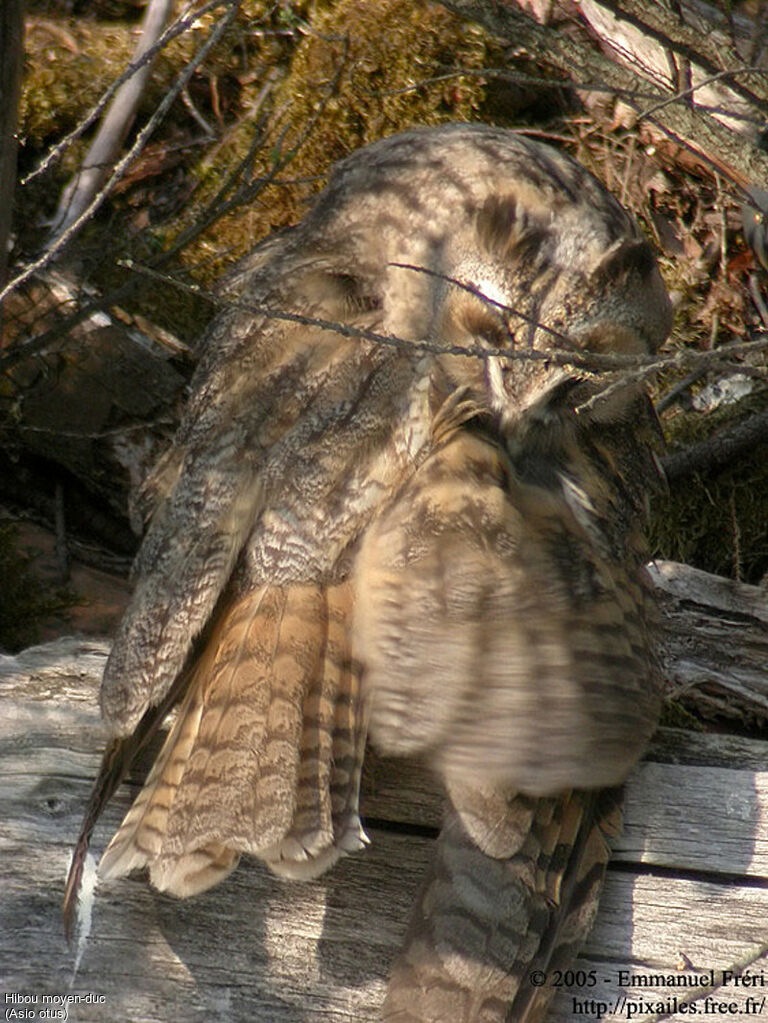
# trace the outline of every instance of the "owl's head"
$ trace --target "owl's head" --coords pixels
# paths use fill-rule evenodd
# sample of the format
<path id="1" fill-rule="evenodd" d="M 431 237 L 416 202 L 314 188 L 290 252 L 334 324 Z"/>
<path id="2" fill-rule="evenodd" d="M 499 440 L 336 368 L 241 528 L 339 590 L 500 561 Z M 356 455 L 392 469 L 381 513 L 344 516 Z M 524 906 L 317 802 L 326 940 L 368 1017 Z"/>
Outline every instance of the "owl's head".
<path id="1" fill-rule="evenodd" d="M 656 351 L 671 330 L 671 307 L 652 250 L 632 218 L 596 178 L 564 153 L 511 131 L 480 124 L 457 124 L 403 133 L 361 149 L 335 167 L 329 185 L 307 217 L 281 243 L 281 254 L 262 271 L 258 253 L 249 257 L 251 289 L 262 290 L 274 305 L 302 304 L 329 319 L 346 317 L 351 309 L 365 311 L 368 325 L 407 341 L 508 352 L 510 356 L 494 359 L 440 357 L 445 372 L 459 383 L 474 385 L 494 410 L 528 407 L 571 373 L 545 358 L 550 351 L 644 354 Z"/>
<path id="2" fill-rule="evenodd" d="M 474 123 L 403 133 L 359 151 L 340 164 L 314 213 L 305 223 L 316 240 L 319 220 L 328 222 L 332 242 L 368 281 L 382 309 L 384 329 L 401 337 L 464 347 L 509 350 L 512 359 L 482 362 L 469 374 L 486 393 L 492 407 L 528 406 L 568 373 L 540 357 L 549 350 L 647 355 L 660 347 L 671 329 L 672 309 L 652 251 L 634 220 L 596 178 L 568 155 L 514 132 Z M 466 359 L 461 367 L 456 363 L 456 380 L 468 382 Z M 443 359 L 450 373 L 452 359 Z"/>
<path id="3" fill-rule="evenodd" d="M 595 207 L 561 203 L 544 211 L 539 205 L 524 204 L 519 194 L 490 195 L 476 211 L 469 237 L 455 239 L 454 291 L 444 303 L 444 335 L 456 343 L 509 351 L 510 356 L 486 359 L 484 372 L 485 388 L 491 406 L 500 412 L 512 409 L 519 413 L 542 401 L 546 394 L 578 374 L 578 370 L 547 359 L 548 352 L 642 355 L 654 353 L 667 337 L 672 325 L 672 308 L 652 250 L 628 217 L 604 219 L 602 232 L 595 231 Z"/>

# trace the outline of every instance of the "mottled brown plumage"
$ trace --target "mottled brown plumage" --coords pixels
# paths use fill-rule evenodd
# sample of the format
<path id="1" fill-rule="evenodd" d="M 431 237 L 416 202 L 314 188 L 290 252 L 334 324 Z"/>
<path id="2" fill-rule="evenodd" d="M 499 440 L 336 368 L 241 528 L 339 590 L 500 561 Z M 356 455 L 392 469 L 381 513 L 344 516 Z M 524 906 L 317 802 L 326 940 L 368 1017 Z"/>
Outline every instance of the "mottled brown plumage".
<path id="1" fill-rule="evenodd" d="M 191 895 L 221 880 L 236 864 L 242 851 L 262 857 L 277 873 L 311 876 L 329 866 L 340 852 L 359 849 L 364 840 L 356 810 L 364 732 L 358 673 L 351 660 L 348 622 L 351 608 L 351 588 L 347 583 L 337 586 L 264 587 L 240 600 L 226 601 L 202 656 L 198 660 L 174 725 L 140 795 L 100 861 L 102 877 L 118 876 L 147 865 L 154 886 L 180 896 Z"/>
<path id="2" fill-rule="evenodd" d="M 246 851 L 291 877 L 313 876 L 364 841 L 356 803 L 369 712 L 373 740 L 394 753 L 425 752 L 446 783 L 450 812 L 383 1010 L 386 1020 L 541 1020 L 550 991 L 525 985 L 530 964 L 565 962 L 582 940 L 594 913 L 616 802 L 594 790 L 619 785 L 640 754 L 655 721 L 659 690 L 646 636 L 650 611 L 643 579 L 642 500 L 656 473 L 645 442 L 650 416 L 641 396 L 629 389 L 578 413 L 597 387 L 552 361 L 515 358 L 553 348 L 633 353 L 654 350 L 670 330 L 669 304 L 651 253 L 631 219 L 586 170 L 554 150 L 502 130 L 480 125 L 456 125 L 394 136 L 344 160 L 304 222 L 259 246 L 228 280 L 223 311 L 209 332 L 177 441 L 146 487 L 156 504 L 136 566 L 136 590 L 105 668 L 101 710 L 115 737 L 89 807 L 68 896 L 70 906 L 91 824 L 135 751 L 170 703 L 179 702 L 176 721 L 141 794 L 102 859 L 101 874 L 114 877 L 145 865 L 155 886 L 186 896 L 219 881 Z M 287 312 L 394 337 L 410 344 L 383 343 L 280 317 Z M 435 346 L 495 350 L 488 358 L 435 353 Z"/>
<path id="3" fill-rule="evenodd" d="M 574 412 L 592 388 L 566 381 L 510 427 L 481 411 L 457 390 L 443 410 L 429 457 L 366 531 L 356 563 L 355 651 L 363 663 L 372 701 L 370 727 L 373 740 L 391 753 L 429 755 L 442 774 L 513 785 L 530 795 L 549 795 L 570 787 L 592 788 L 621 783 L 640 755 L 655 725 L 659 705 L 647 628 L 650 609 L 643 565 L 648 556 L 640 529 L 644 491 L 657 475 L 651 453 L 641 440 L 650 433 L 650 413 L 642 398 L 627 398 L 608 423 Z"/>
<path id="4" fill-rule="evenodd" d="M 607 787 L 621 785 L 655 728 L 661 689 L 650 642 L 654 608 L 644 565 L 647 553 L 640 528 L 647 492 L 657 474 L 648 441 L 656 420 L 645 398 L 629 392 L 606 408 L 577 414 L 593 386 L 568 380 L 510 423 L 486 413 L 466 392 L 455 391 L 436 417 L 431 454 L 367 530 L 356 563 L 355 652 L 362 662 L 371 705 L 369 726 L 373 742 L 389 753 L 425 755 L 444 779 L 451 808 L 402 953 L 396 964 L 383 1018 L 394 1023 L 541 1021 L 554 989 L 531 986 L 529 973 L 566 967 L 591 928 L 609 849 L 606 838 L 617 829 L 617 793 Z"/>
<path id="5" fill-rule="evenodd" d="M 614 790 L 591 793 L 570 791 L 557 798 L 531 798 L 510 792 L 467 787 L 455 796 L 459 805 L 449 810 L 402 949 L 395 963 L 381 1017 L 388 1023 L 531 1023 L 543 1020 L 554 991 L 555 970 L 567 970 L 592 926 L 611 840 L 620 827 L 619 793 Z M 482 849 L 461 818 L 466 812 L 483 817 L 483 830 L 493 823 L 491 848 Z M 529 979 L 533 970 L 542 970 L 550 982 L 538 988 Z"/>

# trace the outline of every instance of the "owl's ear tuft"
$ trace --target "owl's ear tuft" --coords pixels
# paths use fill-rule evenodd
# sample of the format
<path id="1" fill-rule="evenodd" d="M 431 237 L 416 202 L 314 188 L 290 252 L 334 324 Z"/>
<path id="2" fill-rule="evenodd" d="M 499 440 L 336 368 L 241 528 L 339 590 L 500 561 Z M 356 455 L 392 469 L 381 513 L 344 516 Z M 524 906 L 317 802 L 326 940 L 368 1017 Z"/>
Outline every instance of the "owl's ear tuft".
<path id="1" fill-rule="evenodd" d="M 340 298 L 344 301 L 346 309 L 349 313 L 370 312 L 381 308 L 383 303 L 380 294 L 374 294 L 369 282 L 347 273 L 335 273 L 328 276 Z"/>
<path id="2" fill-rule="evenodd" d="M 622 239 L 614 244 L 601 258 L 592 271 L 591 276 L 594 282 L 614 282 L 625 279 L 634 274 L 643 279 L 652 273 L 656 265 L 654 255 L 648 243 L 641 239 Z"/>
<path id="3" fill-rule="evenodd" d="M 534 259 L 539 255 L 549 231 L 547 227 L 532 220 L 529 214 L 523 213 L 517 198 L 513 193 L 502 196 L 491 196 L 487 198 L 476 214 L 476 229 L 479 243 L 489 254 L 510 261 Z"/>
<path id="4" fill-rule="evenodd" d="M 516 196 L 510 194 L 505 196 L 489 196 L 477 212 L 476 221 L 478 239 L 483 247 L 489 252 L 498 253 L 506 249 L 509 245 L 511 237 L 516 235 L 518 223 Z"/>
<path id="5" fill-rule="evenodd" d="M 501 311 L 484 298 L 482 289 L 478 288 L 478 294 L 462 292 L 454 297 L 450 307 L 450 311 L 454 321 L 462 334 L 474 340 L 475 344 L 486 344 L 494 348 L 502 348 L 509 345 L 509 334 Z"/>
<path id="6" fill-rule="evenodd" d="M 304 306 L 316 315 L 321 314 L 331 318 L 341 318 L 359 313 L 371 312 L 382 307 L 382 298 L 371 287 L 369 282 L 354 274 L 339 272 L 322 267 L 318 268 L 313 266 L 302 273 L 299 279 L 301 300 Z"/>

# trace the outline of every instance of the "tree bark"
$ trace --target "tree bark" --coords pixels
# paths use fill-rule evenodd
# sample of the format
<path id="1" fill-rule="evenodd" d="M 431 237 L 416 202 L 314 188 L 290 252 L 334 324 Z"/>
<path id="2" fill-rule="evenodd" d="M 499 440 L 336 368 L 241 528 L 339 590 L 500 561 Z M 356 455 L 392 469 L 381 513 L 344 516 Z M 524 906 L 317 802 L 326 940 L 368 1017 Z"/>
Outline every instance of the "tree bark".
<path id="1" fill-rule="evenodd" d="M 8 247 L 10 237 L 16 169 L 18 111 L 23 63 L 24 35 L 24 0 L 4 0 L 0 7 L 0 291 L 6 283 Z M 0 347 L 2 347 L 3 329 L 3 303 L 0 301 Z"/>

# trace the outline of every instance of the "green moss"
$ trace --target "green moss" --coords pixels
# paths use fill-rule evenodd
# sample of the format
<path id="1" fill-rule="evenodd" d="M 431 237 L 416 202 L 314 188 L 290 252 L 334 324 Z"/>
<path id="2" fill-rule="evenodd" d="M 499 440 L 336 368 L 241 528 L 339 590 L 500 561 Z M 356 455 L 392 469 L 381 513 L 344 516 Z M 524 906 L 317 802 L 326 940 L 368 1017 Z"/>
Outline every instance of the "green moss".
<path id="1" fill-rule="evenodd" d="M 117 23 L 99 24 L 87 20 L 61 19 L 57 21 L 31 18 L 28 23 L 26 36 L 25 74 L 21 99 L 20 118 L 21 133 L 27 145 L 40 146 L 50 139 L 59 137 L 73 128 L 128 62 L 136 42 L 132 26 Z"/>
<path id="2" fill-rule="evenodd" d="M 0 522 L 0 578 L 3 582 L 2 595 L 0 602 L 0 649 L 15 651 L 38 641 L 40 621 L 53 613 L 60 612 L 76 604 L 76 598 L 64 588 L 52 589 L 37 579 L 31 569 L 32 559 L 18 547 L 18 531 L 14 525 Z"/>
<path id="3" fill-rule="evenodd" d="M 331 165 L 360 146 L 413 125 L 427 125 L 475 118 L 486 93 L 482 76 L 438 77 L 458 69 L 480 69 L 494 62 L 491 39 L 480 29 L 461 21 L 440 6 L 406 0 L 345 0 L 317 6 L 310 29 L 294 52 L 287 75 L 273 92 L 268 144 L 255 155 L 252 171 L 254 178 L 268 176 L 278 165 L 277 182 L 262 189 L 257 201 L 222 218 L 186 254 L 187 265 L 200 267 L 199 277 L 210 280 L 272 230 L 299 220 L 309 199 L 321 189 Z M 247 118 L 219 147 L 214 160 L 206 157 L 199 166 L 200 186 L 177 229 L 192 222 L 232 170 L 247 155 L 253 139 L 252 119 Z M 286 167 L 280 166 L 287 156 L 292 158 Z"/>
<path id="4" fill-rule="evenodd" d="M 25 69 L 20 109 L 21 136 L 29 147 L 38 148 L 72 130 L 129 64 L 139 39 L 137 24 L 114 21 L 103 21 L 84 16 L 77 18 L 28 18 L 25 44 Z M 257 29 L 267 5 L 251 0 L 242 10 L 209 59 L 199 77 L 193 76 L 189 89 L 193 94 L 197 85 L 207 90 L 211 80 L 228 72 L 242 71 L 244 61 L 254 47 L 264 49 L 264 39 Z M 155 59 L 151 77 L 143 95 L 137 119 L 141 122 L 151 115 L 177 75 L 197 51 L 209 34 L 212 24 L 222 15 L 220 11 L 203 16 L 187 31 L 171 40 Z"/>

